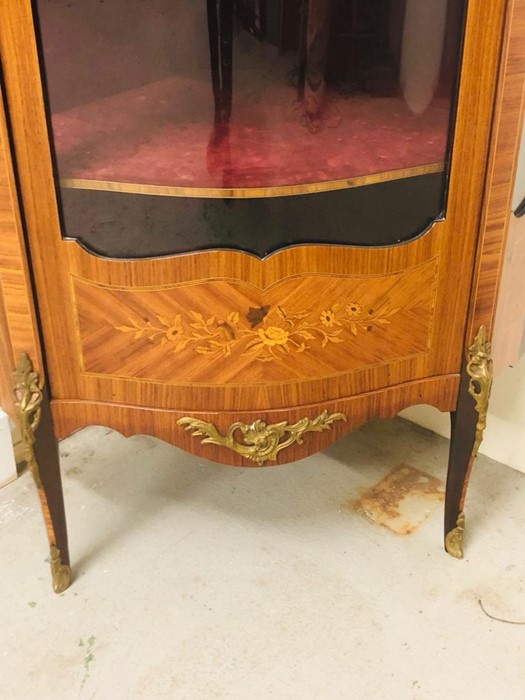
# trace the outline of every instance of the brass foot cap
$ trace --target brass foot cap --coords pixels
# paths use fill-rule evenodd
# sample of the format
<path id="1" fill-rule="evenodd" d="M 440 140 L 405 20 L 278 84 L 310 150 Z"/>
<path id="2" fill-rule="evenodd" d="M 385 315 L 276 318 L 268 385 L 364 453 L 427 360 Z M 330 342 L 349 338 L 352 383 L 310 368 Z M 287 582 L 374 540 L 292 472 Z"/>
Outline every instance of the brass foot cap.
<path id="1" fill-rule="evenodd" d="M 463 542 L 465 527 L 465 516 L 463 512 L 461 512 L 458 517 L 456 527 L 447 534 L 445 540 L 445 549 L 450 555 L 458 559 L 462 559 L 464 554 L 463 549 Z"/>
<path id="2" fill-rule="evenodd" d="M 70 566 L 63 564 L 61 559 L 60 550 L 53 544 L 50 549 L 51 561 L 51 569 L 53 589 L 55 593 L 62 593 L 70 586 L 72 579 L 72 574 Z"/>

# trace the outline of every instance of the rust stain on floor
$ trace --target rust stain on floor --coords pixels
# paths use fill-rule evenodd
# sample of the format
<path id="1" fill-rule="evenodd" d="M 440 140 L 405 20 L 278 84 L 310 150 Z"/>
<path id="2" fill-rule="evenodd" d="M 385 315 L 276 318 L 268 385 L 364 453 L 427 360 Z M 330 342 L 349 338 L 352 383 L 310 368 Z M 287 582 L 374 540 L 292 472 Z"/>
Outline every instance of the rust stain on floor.
<path id="1" fill-rule="evenodd" d="M 419 526 L 444 499 L 445 482 L 406 464 L 401 464 L 392 471 L 377 484 L 362 494 L 358 500 L 351 501 L 345 506 L 365 515 L 368 519 L 375 523 L 386 527 L 396 534 L 407 535 L 415 531 Z"/>

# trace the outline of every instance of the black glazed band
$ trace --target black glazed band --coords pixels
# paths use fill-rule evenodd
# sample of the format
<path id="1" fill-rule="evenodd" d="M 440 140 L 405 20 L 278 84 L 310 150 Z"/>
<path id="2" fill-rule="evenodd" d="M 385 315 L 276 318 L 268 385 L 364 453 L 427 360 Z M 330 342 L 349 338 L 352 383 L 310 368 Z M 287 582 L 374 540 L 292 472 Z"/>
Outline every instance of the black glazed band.
<path id="1" fill-rule="evenodd" d="M 64 237 L 78 239 L 89 251 L 100 256 L 118 258 L 146 258 L 211 249 L 226 248 L 252 253 L 262 258 L 275 251 L 296 244 L 325 244 L 365 246 L 388 246 L 412 240 L 426 230 L 432 222 L 442 216 L 446 174 L 442 172 L 342 190 L 322 193 L 265 198 L 223 200 L 210 198 L 175 197 L 63 188 L 61 194 Z"/>

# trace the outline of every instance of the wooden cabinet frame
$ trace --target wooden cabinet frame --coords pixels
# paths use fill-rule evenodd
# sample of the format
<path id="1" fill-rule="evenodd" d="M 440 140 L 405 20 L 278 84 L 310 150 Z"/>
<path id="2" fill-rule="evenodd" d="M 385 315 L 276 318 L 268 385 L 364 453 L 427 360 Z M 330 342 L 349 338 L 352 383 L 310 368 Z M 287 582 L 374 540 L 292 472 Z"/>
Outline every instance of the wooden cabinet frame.
<path id="1" fill-rule="evenodd" d="M 215 250 L 170 257 L 135 260 L 111 260 L 94 256 L 74 241 L 62 239 L 30 0 L 13 0 L 0 6 L 0 49 L 12 143 L 42 335 L 54 428 L 48 433 L 59 438 L 92 423 L 104 424 L 125 434 L 149 433 L 214 461 L 246 466 L 283 463 L 310 455 L 370 418 L 393 416 L 409 405 L 426 402 L 452 414 L 453 432 L 447 489 L 445 529 L 447 551 L 462 556 L 463 504 L 469 472 L 482 436 L 491 381 L 490 340 L 508 220 L 506 213 L 522 116 L 525 61 L 523 54 L 525 0 L 469 0 L 446 218 L 418 238 L 402 245 L 380 248 L 299 245 L 284 249 L 262 260 L 242 252 Z M 321 352 L 298 358 L 284 370 L 275 367 L 253 368 L 240 352 L 229 362 L 204 364 L 198 357 L 186 356 L 172 377 L 164 351 L 155 349 L 145 369 L 123 357 L 120 309 L 179 304 L 181 310 L 189 309 L 187 289 L 204 308 L 212 297 L 225 313 L 236 311 L 238 300 L 261 307 L 271 299 L 319 299 L 331 289 L 345 284 L 366 296 L 382 286 L 417 323 L 411 326 L 407 316 L 394 323 L 388 345 L 360 347 L 361 356 L 353 366 L 341 342 L 331 365 Z M 13 318 L 4 275 L 5 265 L 0 268 L 5 314 L 2 342 L 11 364 L 26 352 L 40 377 L 44 376 L 6 132 L 5 123 L 2 134 L 11 212 L 10 244 L 18 246 L 15 256 L 27 309 L 24 323 Z M 67 547 L 58 468 L 40 465 L 44 510 L 51 495 L 60 505 L 48 517 L 51 546 L 55 548 L 55 589 L 67 585 Z M 279 448 L 262 453 L 251 447 L 273 441 Z M 93 309 L 105 309 L 95 326 Z M 112 359 L 112 364 L 101 355 L 101 346 Z"/>

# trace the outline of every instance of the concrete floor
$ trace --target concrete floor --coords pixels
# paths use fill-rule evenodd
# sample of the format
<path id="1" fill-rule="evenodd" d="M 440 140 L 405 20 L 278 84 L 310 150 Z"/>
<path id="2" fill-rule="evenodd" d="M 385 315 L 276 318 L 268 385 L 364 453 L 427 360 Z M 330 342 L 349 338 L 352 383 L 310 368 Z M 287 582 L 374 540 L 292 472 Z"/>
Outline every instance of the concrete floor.
<path id="1" fill-rule="evenodd" d="M 402 462 L 444 479 L 447 441 L 399 419 L 368 424 L 322 454 L 283 468 L 240 470 L 207 463 L 149 437 L 126 438 L 100 427 L 86 429 L 62 443 L 63 469 L 75 582 L 67 592 L 57 597 L 50 589 L 45 538 L 35 491 L 27 474 L 0 491 L 0 700 L 154 700 L 168 698 L 178 700 L 300 700 L 438 700 L 443 699 L 516 700 L 525 698 L 525 623 L 525 605 L 525 475 L 481 457 L 476 467 L 467 504 L 466 559 L 457 562 L 441 549 L 442 503 L 428 501 L 424 520 L 406 536 L 369 521 L 351 505 Z"/>

